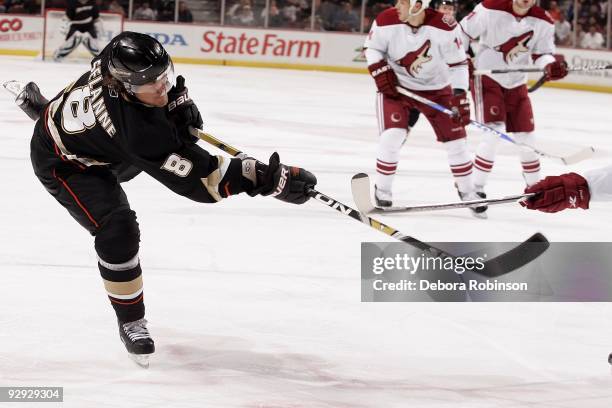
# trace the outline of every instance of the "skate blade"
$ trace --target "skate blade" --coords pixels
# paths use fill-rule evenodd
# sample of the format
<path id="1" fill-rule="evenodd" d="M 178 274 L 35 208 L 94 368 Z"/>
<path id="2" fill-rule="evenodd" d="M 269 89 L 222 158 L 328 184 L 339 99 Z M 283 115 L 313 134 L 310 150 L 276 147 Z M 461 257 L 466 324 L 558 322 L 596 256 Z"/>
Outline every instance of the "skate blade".
<path id="1" fill-rule="evenodd" d="M 138 365 L 143 368 L 149 369 L 149 359 L 150 355 L 148 354 L 136 354 L 128 353 L 130 358 L 131 359 Z"/>
<path id="2" fill-rule="evenodd" d="M 473 211 L 471 211 L 473 217 L 480 219 L 488 219 L 488 216 L 486 212 L 477 213 Z"/>
<path id="3" fill-rule="evenodd" d="M 15 80 L 11 80 L 3 83 L 3 87 L 9 92 L 17 99 L 21 94 L 25 88 L 25 84 Z"/>

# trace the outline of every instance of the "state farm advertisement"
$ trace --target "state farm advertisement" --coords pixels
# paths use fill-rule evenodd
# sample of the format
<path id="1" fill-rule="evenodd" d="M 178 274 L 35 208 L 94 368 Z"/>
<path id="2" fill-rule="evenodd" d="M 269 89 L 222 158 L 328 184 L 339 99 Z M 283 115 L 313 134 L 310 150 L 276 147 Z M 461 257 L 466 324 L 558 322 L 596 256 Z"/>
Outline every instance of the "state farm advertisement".
<path id="1" fill-rule="evenodd" d="M 352 68 L 365 69 L 365 62 L 361 50 L 365 36 L 350 34 L 293 31 L 287 30 L 269 30 L 246 28 L 188 25 L 174 25 L 136 22 L 126 22 L 126 29 L 147 33 L 158 39 L 174 57 L 192 59 L 270 63 Z"/>
<path id="2" fill-rule="evenodd" d="M 41 16 L 12 15 L 10 14 L 0 14 L 0 51 L 5 50 L 17 50 L 22 51 L 27 55 L 40 52 L 42 42 L 43 20 Z"/>

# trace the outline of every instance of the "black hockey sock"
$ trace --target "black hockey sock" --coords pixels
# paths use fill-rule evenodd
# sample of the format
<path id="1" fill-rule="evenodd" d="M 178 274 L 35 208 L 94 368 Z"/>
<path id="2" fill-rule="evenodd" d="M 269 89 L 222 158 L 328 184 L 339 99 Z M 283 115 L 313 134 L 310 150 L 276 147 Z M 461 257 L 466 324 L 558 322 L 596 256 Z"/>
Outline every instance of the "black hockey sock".
<path id="1" fill-rule="evenodd" d="M 98 264 L 101 275 L 104 281 L 105 288 L 110 301 L 120 322 L 131 322 L 143 318 L 145 314 L 145 309 L 143 295 L 142 271 L 138 259 L 138 255 L 134 259 L 123 264 L 109 264 L 100 258 Z"/>

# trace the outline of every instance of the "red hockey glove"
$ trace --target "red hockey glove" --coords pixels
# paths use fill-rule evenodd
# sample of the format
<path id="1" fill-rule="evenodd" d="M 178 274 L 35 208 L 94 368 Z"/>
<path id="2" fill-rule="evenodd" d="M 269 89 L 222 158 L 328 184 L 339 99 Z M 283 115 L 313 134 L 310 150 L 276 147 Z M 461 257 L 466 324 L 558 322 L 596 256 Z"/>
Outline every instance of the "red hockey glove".
<path id="1" fill-rule="evenodd" d="M 470 106 L 466 91 L 461 90 L 457 89 L 454 90 L 455 94 L 450 100 L 450 104 L 449 109 L 451 109 L 455 114 L 452 119 L 456 123 L 462 126 L 465 126 L 470 123 Z"/>
<path id="2" fill-rule="evenodd" d="M 371 75 L 374 79 L 379 92 L 383 93 L 385 96 L 396 99 L 400 96 L 396 88 L 398 85 L 398 80 L 396 75 L 392 68 L 384 59 L 374 64 L 368 66 Z"/>
<path id="3" fill-rule="evenodd" d="M 556 54 L 558 55 L 554 55 L 555 61 L 545 66 L 544 70 L 547 80 L 559 80 L 567 76 L 568 72 L 568 65 L 563 55 Z"/>
<path id="4" fill-rule="evenodd" d="M 590 194 L 587 182 L 583 177 L 575 173 L 569 173 L 558 176 L 549 176 L 532 186 L 525 189 L 525 193 L 536 193 L 537 195 L 525 201 L 521 202 L 522 206 L 528 208 L 550 213 L 561 211 L 570 208 L 576 208 L 589 209 Z"/>

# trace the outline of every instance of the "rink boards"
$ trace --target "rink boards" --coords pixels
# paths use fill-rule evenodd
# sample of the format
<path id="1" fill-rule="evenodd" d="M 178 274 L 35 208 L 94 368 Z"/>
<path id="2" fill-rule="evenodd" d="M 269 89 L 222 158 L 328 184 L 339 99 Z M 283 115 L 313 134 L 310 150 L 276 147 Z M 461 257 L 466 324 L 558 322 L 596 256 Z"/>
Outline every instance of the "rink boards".
<path id="1" fill-rule="evenodd" d="M 362 50 L 365 34 L 316 32 L 293 30 L 279 30 L 231 27 L 196 24 L 179 24 L 136 21 L 125 21 L 125 29 L 150 34 L 159 40 L 170 53 L 176 62 L 219 65 L 264 67 L 363 73 L 367 72 Z M 43 17 L 5 14 L 0 19 L 0 54 L 40 56 L 42 48 L 44 21 Z M 607 92 L 612 92 L 612 72 L 608 71 L 573 72 L 563 80 L 545 84 L 552 87 Z M 612 64 L 612 53 L 608 51 L 587 50 L 562 48 L 557 51 L 564 55 L 569 64 L 575 66 Z"/>

